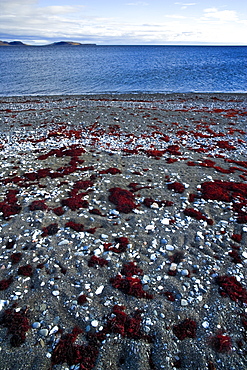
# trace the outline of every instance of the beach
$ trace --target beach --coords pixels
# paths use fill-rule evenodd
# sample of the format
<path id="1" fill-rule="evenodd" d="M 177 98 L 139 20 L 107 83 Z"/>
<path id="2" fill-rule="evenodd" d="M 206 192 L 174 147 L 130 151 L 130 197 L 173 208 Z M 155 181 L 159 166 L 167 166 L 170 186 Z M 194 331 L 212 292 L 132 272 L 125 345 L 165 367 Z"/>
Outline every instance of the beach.
<path id="1" fill-rule="evenodd" d="M 246 368 L 247 334 L 247 286 L 246 275 L 247 253 L 247 94 L 196 93 L 176 94 L 143 94 L 0 97 L 0 156 L 1 160 L 0 187 L 0 370 L 92 369 L 103 370 L 145 370 L 158 369 L 238 370 Z"/>

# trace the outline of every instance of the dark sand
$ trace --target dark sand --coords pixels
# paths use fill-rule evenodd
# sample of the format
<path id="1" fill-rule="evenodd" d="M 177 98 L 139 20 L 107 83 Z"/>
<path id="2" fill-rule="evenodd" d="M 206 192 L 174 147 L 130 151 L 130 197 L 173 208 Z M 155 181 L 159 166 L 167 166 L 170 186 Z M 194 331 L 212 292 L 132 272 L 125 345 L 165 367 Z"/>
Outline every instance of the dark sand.
<path id="1" fill-rule="evenodd" d="M 12 97 L 0 98 L 0 157 L 1 161 L 0 188 L 0 288 L 0 370 L 92 369 L 103 370 L 195 369 L 240 370 L 247 368 L 247 287 L 246 274 L 247 252 L 247 145 L 246 140 L 247 94 L 205 94 L 139 95 L 127 95 L 32 97 Z M 71 333 L 74 327 L 80 327 L 83 331 L 72 346 L 89 345 L 89 333 L 105 333 L 95 346 L 99 354 L 91 357 L 91 365 L 86 365 L 85 355 L 79 364 L 68 364 L 67 344 L 62 350 L 66 363 L 54 365 L 60 358 L 53 355 L 62 333 Z M 144 273 L 136 272 L 140 289 L 130 291 L 139 297 L 134 296 L 113 287 L 113 280 L 127 262 L 134 262 Z M 134 208 L 125 212 L 109 199 L 110 189 L 117 187 L 132 192 Z M 26 315 L 30 324 L 24 343 L 15 348 L 12 331 L 23 322 L 12 312 L 19 312 L 21 317 Z M 86 193 L 80 200 L 86 200 L 81 208 L 72 211 L 63 200 L 76 194 Z M 93 254 L 108 261 L 108 266 L 87 266 Z M 141 324 L 132 330 L 127 319 L 136 315 L 137 310 L 141 310 Z M 187 319 L 191 320 L 183 339 L 174 328 Z M 222 188 L 218 185 L 211 199 L 206 199 L 205 193 L 215 180 L 221 180 Z M 126 306 L 122 321 L 112 314 L 114 305 Z M 119 254 L 118 237 L 128 237 L 128 247 Z M 84 225 L 84 231 L 78 232 L 65 225 L 70 221 Z M 30 204 L 38 200 L 48 208 L 31 211 Z M 32 266 L 31 276 L 20 275 L 20 266 Z M 80 306 L 77 300 L 81 294 L 86 294 L 86 302 Z M 74 188 L 78 181 L 87 181 L 80 190 Z M 63 215 L 56 215 L 52 209 L 63 207 Z M 43 229 L 52 224 L 56 224 L 46 236 Z M 218 284 L 226 278 L 228 289 Z M 15 253 L 21 253 L 19 262 L 14 261 Z M 13 321 L 8 329 L 6 319 L 12 317 Z M 174 182 L 184 185 L 174 189 Z M 5 281 L 12 280 L 6 290 Z M 127 279 L 122 270 L 122 278 L 126 283 Z M 37 158 L 48 153 L 48 157 Z"/>

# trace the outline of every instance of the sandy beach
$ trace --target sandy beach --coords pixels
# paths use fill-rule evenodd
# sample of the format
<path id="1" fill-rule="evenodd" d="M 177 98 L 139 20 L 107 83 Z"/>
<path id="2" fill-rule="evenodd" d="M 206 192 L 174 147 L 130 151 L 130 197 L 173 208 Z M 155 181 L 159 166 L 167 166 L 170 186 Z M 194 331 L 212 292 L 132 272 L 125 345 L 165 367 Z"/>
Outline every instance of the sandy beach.
<path id="1" fill-rule="evenodd" d="M 247 367 L 247 282 L 246 277 L 247 255 L 247 94 L 213 94 L 157 94 L 0 97 L 0 246 L 0 370 L 7 370 L 90 370 L 176 370 L 241 370 Z"/>

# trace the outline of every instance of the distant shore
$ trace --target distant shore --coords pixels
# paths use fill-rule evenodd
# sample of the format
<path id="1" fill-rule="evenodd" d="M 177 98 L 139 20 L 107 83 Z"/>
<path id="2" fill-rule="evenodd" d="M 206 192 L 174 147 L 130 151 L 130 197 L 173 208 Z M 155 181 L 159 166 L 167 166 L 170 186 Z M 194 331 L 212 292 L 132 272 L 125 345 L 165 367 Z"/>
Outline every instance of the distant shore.
<path id="1" fill-rule="evenodd" d="M 0 39 L 0 46 L 24 46 L 22 47 L 29 46 L 96 46 L 96 44 L 92 43 L 87 43 L 83 44 L 78 42 L 68 41 L 63 41 L 55 42 L 50 44 L 40 45 L 33 45 L 24 43 L 20 41 L 14 41 L 10 42 L 2 41 Z"/>
<path id="2" fill-rule="evenodd" d="M 116 94 L 0 97 L 0 157 L 2 170 L 0 176 L 0 310 L 0 361 L 2 369 L 20 370 L 77 369 L 80 363 L 85 369 L 136 370 L 243 369 L 247 367 L 246 354 L 247 286 L 246 282 L 247 244 L 247 94 L 193 93 L 181 94 Z"/>

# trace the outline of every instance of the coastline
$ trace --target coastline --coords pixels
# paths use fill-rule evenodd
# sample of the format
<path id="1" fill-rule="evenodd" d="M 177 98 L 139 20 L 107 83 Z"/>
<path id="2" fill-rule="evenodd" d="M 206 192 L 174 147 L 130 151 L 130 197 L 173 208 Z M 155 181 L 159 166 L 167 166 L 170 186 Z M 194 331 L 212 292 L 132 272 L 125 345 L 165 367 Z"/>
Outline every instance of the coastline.
<path id="1" fill-rule="evenodd" d="M 76 343 L 90 345 L 89 333 L 105 333 L 104 338 L 94 347 L 100 352 L 86 368 L 120 370 L 135 369 L 241 369 L 245 368 L 247 298 L 245 273 L 247 260 L 247 217 L 246 207 L 247 183 L 246 140 L 247 94 L 217 93 L 176 93 L 172 94 L 131 94 L 0 97 L 0 157 L 4 167 L 1 177 L 0 207 L 2 211 L 0 231 L 1 248 L 0 281 L 12 279 L 6 289 L 1 290 L 1 315 L 15 303 L 25 312 L 32 327 L 26 331 L 25 342 L 18 347 L 11 346 L 11 336 L 4 324 L 0 326 L 1 349 L 0 360 L 3 369 L 49 369 L 53 361 L 55 370 L 73 368 L 67 364 L 54 364 L 57 359 L 54 355 L 62 333 L 71 333 L 74 327 L 79 327 L 85 332 L 79 335 Z M 32 269 L 29 276 L 20 273 L 20 267 L 30 265 Z M 78 297 L 85 295 L 85 303 L 78 303 Z M 13 259 L 19 252 L 21 259 L 17 262 Z M 136 261 L 135 269 L 127 263 Z M 230 277 L 224 286 L 223 277 Z M 126 325 L 117 320 L 124 317 Z M 109 189 L 123 189 L 120 193 Z M 125 306 L 116 310 L 115 305 Z"/>

